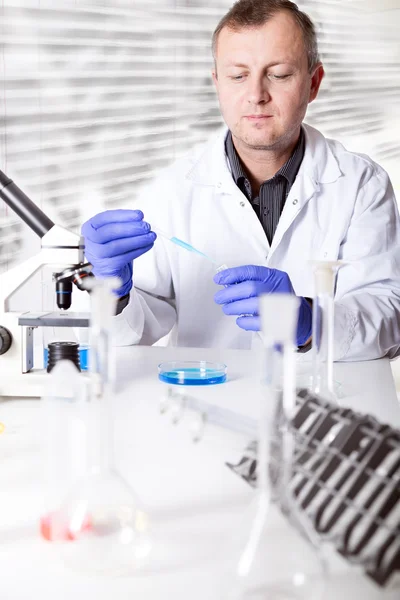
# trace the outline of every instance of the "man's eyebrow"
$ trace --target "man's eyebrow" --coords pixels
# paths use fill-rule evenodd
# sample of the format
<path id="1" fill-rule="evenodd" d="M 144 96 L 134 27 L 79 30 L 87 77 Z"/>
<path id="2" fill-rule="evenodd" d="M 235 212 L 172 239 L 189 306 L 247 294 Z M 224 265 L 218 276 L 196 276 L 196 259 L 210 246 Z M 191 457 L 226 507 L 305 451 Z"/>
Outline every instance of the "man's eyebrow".
<path id="1" fill-rule="evenodd" d="M 267 68 L 280 65 L 286 65 L 295 66 L 294 62 L 289 61 L 281 60 L 279 61 L 275 61 L 267 64 L 266 67 Z M 247 64 L 243 63 L 230 62 L 226 62 L 225 65 L 227 67 L 250 68 Z"/>
<path id="2" fill-rule="evenodd" d="M 243 63 L 228 62 L 224 65 L 228 67 L 233 67 L 248 68 L 248 65 L 247 65 Z"/>

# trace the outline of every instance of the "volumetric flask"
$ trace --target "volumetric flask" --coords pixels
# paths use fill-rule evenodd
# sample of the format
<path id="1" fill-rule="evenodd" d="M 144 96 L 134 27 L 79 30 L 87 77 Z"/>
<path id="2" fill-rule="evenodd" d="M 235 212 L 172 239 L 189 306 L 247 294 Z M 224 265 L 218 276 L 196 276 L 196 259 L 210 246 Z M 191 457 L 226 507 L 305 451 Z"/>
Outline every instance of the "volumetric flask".
<path id="1" fill-rule="evenodd" d="M 258 488 L 256 497 L 237 529 L 237 535 L 230 542 L 229 547 L 236 548 L 229 566 L 227 560 L 224 579 L 219 596 L 221 600 L 322 600 L 326 574 L 325 565 L 321 559 L 311 524 L 298 506 L 290 488 L 294 451 L 294 441 L 288 423 L 294 409 L 295 369 L 294 346 L 298 309 L 298 298 L 288 295 L 272 294 L 260 297 L 260 310 L 264 344 L 264 368 L 262 404 L 260 408 L 258 445 Z"/>
<path id="2" fill-rule="evenodd" d="M 43 473 L 44 477 L 43 494 L 43 504 L 41 512 L 40 531 L 43 538 L 50 541 L 68 539 L 69 535 L 60 513 L 61 505 L 67 493 L 75 483 L 85 472 L 84 460 L 85 445 L 83 425 L 80 412 L 85 398 L 85 392 L 80 374 L 73 362 L 69 360 L 60 360 L 52 370 L 47 380 L 41 404 L 42 421 L 44 425 L 44 430 L 42 438 L 43 446 Z"/>
<path id="3" fill-rule="evenodd" d="M 59 512 L 63 530 L 69 534 L 60 544 L 65 562 L 73 568 L 84 572 L 116 575 L 136 572 L 144 567 L 150 552 L 149 521 L 147 514 L 141 507 L 135 493 L 115 469 L 113 453 L 113 423 L 111 407 L 114 399 L 113 375 L 114 371 L 111 336 L 111 321 L 115 308 L 115 298 L 111 291 L 118 286 L 114 280 L 91 280 L 91 295 L 92 315 L 90 333 L 90 368 L 86 397 L 81 410 L 81 416 L 86 436 L 86 472 L 71 488 L 64 499 Z"/>

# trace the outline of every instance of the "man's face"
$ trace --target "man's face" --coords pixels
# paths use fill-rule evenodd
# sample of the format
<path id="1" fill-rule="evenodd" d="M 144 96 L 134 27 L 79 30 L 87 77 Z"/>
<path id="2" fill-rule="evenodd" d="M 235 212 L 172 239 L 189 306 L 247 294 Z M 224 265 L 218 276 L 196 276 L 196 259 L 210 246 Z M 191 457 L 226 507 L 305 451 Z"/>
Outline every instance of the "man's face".
<path id="1" fill-rule="evenodd" d="M 306 50 L 301 29 L 289 13 L 281 12 L 274 16 L 269 22 L 258 28 L 248 28 L 235 32 L 225 28 L 220 32 L 216 51 L 216 70 L 213 75 L 223 117 L 234 138 L 237 148 L 243 147 L 263 150 L 270 149 L 286 149 L 297 137 L 309 103 L 316 97 L 323 75 L 323 69 L 320 65 L 313 74 L 309 72 Z"/>

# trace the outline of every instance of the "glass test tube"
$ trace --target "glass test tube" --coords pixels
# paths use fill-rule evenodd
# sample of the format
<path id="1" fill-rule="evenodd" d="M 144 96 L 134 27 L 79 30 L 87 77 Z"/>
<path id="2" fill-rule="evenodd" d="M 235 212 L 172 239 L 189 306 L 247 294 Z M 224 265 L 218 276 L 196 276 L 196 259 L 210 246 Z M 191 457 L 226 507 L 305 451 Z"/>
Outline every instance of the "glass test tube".
<path id="1" fill-rule="evenodd" d="M 336 275 L 338 270 L 343 263 L 339 261 L 313 261 L 314 281 L 313 315 L 312 334 L 312 358 L 313 362 L 312 389 L 313 392 L 322 396 L 328 400 L 336 401 L 333 376 L 334 336 L 334 294 Z"/>

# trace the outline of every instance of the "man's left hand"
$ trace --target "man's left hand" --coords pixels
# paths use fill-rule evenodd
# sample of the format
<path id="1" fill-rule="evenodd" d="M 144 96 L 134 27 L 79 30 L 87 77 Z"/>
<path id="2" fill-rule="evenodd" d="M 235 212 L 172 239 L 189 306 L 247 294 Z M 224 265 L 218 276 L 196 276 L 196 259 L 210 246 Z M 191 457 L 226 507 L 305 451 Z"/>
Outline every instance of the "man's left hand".
<path id="1" fill-rule="evenodd" d="M 226 286 L 223 290 L 218 291 L 214 297 L 216 303 L 222 305 L 225 315 L 237 315 L 236 324 L 244 330 L 261 331 L 261 323 L 259 315 L 259 308 L 258 295 L 269 293 L 284 293 L 295 294 L 288 274 L 280 270 L 259 266 L 247 265 L 224 270 L 214 276 L 215 284 Z M 299 311 L 297 331 L 297 346 L 303 346 L 310 339 L 312 330 L 312 309 L 308 301 L 304 297 L 300 297 L 301 301 Z"/>

